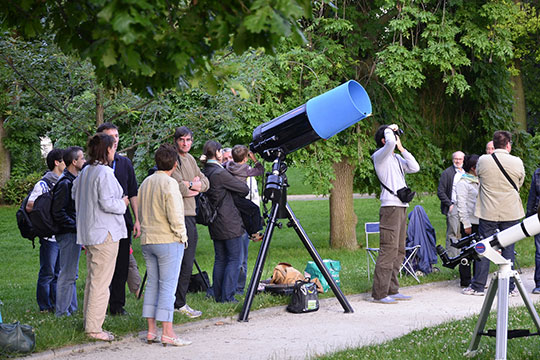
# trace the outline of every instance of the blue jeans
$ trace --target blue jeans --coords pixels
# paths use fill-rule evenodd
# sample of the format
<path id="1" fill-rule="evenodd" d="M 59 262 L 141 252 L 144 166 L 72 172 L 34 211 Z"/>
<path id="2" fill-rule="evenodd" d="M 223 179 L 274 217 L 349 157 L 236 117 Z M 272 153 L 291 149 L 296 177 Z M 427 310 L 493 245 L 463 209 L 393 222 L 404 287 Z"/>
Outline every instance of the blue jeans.
<path id="1" fill-rule="evenodd" d="M 242 247 L 245 240 L 248 236 L 246 232 L 242 236 L 226 240 L 214 240 L 215 260 L 213 274 L 213 285 L 214 297 L 217 302 L 224 302 L 237 301 L 234 297 L 237 288 L 241 263 L 243 254 Z"/>
<path id="2" fill-rule="evenodd" d="M 241 295 L 243 294 L 247 278 L 247 272 L 248 252 L 250 240 L 246 233 L 245 239 L 242 242 L 242 262 L 240 267 L 239 274 L 238 283 L 236 291 L 237 294 Z"/>
<path id="3" fill-rule="evenodd" d="M 471 288 L 477 291 L 483 292 L 486 284 L 489 272 L 490 260 L 482 256 L 479 260 L 475 261 L 474 274 L 471 284 Z M 478 231 L 480 236 L 485 239 L 495 233 L 497 229 L 502 231 L 511 227 L 519 223 L 519 220 L 511 221 L 505 221 L 499 222 L 480 219 Z M 514 244 L 502 249 L 502 256 L 514 262 L 515 258 L 514 249 Z M 510 292 L 515 288 L 513 277 L 510 281 Z"/>
<path id="4" fill-rule="evenodd" d="M 60 316 L 64 315 L 69 316 L 78 309 L 76 283 L 78 272 L 79 259 L 81 251 L 81 245 L 76 244 L 77 238 L 76 233 L 68 233 L 64 234 L 60 234 L 56 236 L 57 243 L 59 247 L 59 256 L 60 272 L 58 277 L 56 295 L 56 316 Z"/>
<path id="5" fill-rule="evenodd" d="M 41 311 L 53 311 L 55 307 L 56 291 L 56 287 L 59 270 L 59 265 L 58 258 L 59 248 L 57 243 L 42 239 L 40 239 L 40 269 L 38 275 L 36 295 L 38 305 Z"/>
<path id="6" fill-rule="evenodd" d="M 173 321 L 175 295 L 179 274 L 185 246 L 180 243 L 168 243 L 166 244 L 148 244 L 142 246 L 142 252 L 146 262 L 147 282 L 144 298 L 142 316 L 145 318 L 152 318 L 158 321 L 169 322 Z"/>

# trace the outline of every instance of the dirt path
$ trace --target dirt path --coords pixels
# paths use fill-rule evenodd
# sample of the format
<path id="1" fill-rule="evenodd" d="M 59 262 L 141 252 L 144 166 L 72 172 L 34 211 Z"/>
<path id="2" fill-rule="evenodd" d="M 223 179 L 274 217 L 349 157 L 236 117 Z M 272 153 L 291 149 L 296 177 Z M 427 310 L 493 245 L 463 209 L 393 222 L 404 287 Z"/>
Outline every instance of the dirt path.
<path id="1" fill-rule="evenodd" d="M 368 294 L 352 295 L 347 297 L 355 312 L 346 315 L 335 298 L 322 300 L 319 311 L 307 314 L 291 314 L 286 312 L 284 306 L 251 312 L 249 323 L 238 323 L 236 318 L 210 319 L 183 325 L 176 327 L 176 332 L 184 338 L 191 340 L 194 344 L 184 347 L 164 347 L 159 344 L 147 345 L 142 340 L 146 333 L 142 333 L 108 344 L 94 343 L 35 354 L 32 359 L 98 359 L 103 360 L 198 359 L 302 359 L 350 347 L 356 347 L 372 343 L 380 343 L 418 329 L 469 316 L 480 312 L 484 297 L 462 295 L 457 281 L 447 281 L 403 288 L 402 292 L 413 296 L 413 300 L 391 305 L 384 305 L 368 302 Z M 521 277 L 529 295 L 534 285 L 532 269 L 525 269 Z M 511 305 L 523 305 L 521 297 L 510 298 Z M 540 295 L 530 295 L 534 302 L 540 301 Z"/>

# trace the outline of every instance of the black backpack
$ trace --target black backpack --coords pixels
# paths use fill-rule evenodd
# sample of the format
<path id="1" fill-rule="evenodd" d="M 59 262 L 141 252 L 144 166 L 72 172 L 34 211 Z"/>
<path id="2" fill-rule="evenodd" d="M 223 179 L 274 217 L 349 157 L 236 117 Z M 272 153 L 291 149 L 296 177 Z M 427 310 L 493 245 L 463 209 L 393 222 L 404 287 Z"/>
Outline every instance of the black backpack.
<path id="1" fill-rule="evenodd" d="M 290 303 L 287 307 L 286 310 L 293 313 L 303 313 L 315 311 L 319 310 L 319 304 L 317 288 L 316 284 L 308 281 L 297 280 L 294 286 L 293 292 Z"/>
<path id="2" fill-rule="evenodd" d="M 45 181 L 50 189 L 35 199 L 32 211 L 30 213 L 26 212 L 26 207 L 30 194 L 25 198 L 16 214 L 18 226 L 22 236 L 34 242 L 35 237 L 50 237 L 54 235 L 58 232 L 58 228 L 55 224 L 52 216 L 51 209 L 53 194 L 53 185 L 49 180 L 42 178 L 41 180 Z"/>
<path id="3" fill-rule="evenodd" d="M 207 194 L 205 193 L 199 193 L 196 197 L 196 223 L 207 226 L 213 223 L 217 217 L 219 208 L 223 199 L 220 201 L 219 206 L 215 207 L 211 202 Z"/>

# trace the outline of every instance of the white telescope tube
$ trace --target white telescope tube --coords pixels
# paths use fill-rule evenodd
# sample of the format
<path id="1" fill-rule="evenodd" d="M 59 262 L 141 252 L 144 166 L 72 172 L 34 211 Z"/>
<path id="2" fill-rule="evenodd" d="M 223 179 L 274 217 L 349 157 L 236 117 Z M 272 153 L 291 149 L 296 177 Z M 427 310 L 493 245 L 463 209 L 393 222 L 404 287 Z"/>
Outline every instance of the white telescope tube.
<path id="1" fill-rule="evenodd" d="M 540 219 L 538 213 L 525 219 L 520 223 L 513 226 L 501 232 L 494 235 L 497 239 L 500 247 L 507 247 L 527 237 L 536 235 L 540 233 Z"/>

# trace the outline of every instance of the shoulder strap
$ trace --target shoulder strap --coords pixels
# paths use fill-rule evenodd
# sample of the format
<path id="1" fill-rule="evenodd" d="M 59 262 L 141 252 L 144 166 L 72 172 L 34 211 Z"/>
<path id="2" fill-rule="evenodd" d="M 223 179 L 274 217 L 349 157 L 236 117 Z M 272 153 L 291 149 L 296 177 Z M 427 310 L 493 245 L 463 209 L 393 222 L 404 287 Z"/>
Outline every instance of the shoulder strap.
<path id="1" fill-rule="evenodd" d="M 519 191 L 516 185 L 502 166 L 495 154 L 496 153 L 492 153 L 491 155 L 498 166 L 500 170 L 513 187 L 519 194 Z"/>
<path id="2" fill-rule="evenodd" d="M 397 196 L 397 193 L 392 190 L 383 183 L 377 175 L 377 177 L 380 183 L 383 187 L 384 188 L 393 195 L 396 196 Z M 402 174 L 403 177 L 405 182 L 405 178 L 403 170 L 400 163 L 399 159 L 396 158 L 396 161 L 398 161 L 398 165 Z M 375 163 L 373 160 L 373 166 L 375 170 Z"/>
<path id="3" fill-rule="evenodd" d="M 53 186 L 52 182 L 48 179 L 44 177 L 40 180 L 42 180 L 46 183 L 49 188 L 49 191 L 51 191 L 53 187 Z"/>

